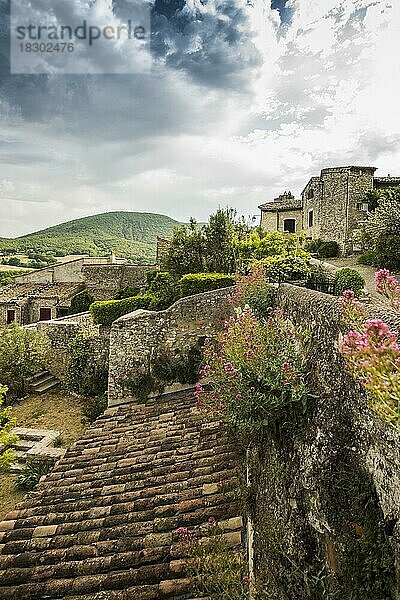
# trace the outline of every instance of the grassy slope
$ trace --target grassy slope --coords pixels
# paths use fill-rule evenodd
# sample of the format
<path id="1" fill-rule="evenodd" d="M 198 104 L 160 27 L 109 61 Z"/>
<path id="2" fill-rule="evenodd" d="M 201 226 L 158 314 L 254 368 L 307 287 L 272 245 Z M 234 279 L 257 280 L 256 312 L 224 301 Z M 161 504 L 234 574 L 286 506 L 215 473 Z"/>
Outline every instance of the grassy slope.
<path id="1" fill-rule="evenodd" d="M 14 239 L 0 238 L 0 250 L 11 248 L 23 251 L 31 249 L 36 249 L 42 252 L 50 250 L 55 252 L 60 251 L 66 254 L 88 253 L 92 255 L 103 255 L 112 250 L 118 255 L 140 262 L 153 261 L 155 257 L 156 235 L 170 237 L 174 227 L 179 223 L 168 216 L 149 213 L 123 212 L 111 212 L 75 220 Z"/>
<path id="2" fill-rule="evenodd" d="M 17 418 L 17 427 L 23 427 L 45 429 L 55 429 L 61 431 L 62 441 L 62 447 L 68 447 L 83 434 L 85 427 L 82 423 L 82 412 L 80 400 L 62 391 L 60 392 L 29 396 L 13 406 L 12 414 Z M 16 489 L 13 483 L 15 475 L 11 473 L 0 473 L 0 522 L 7 512 L 14 509 L 16 504 L 23 498 L 26 492 Z"/>

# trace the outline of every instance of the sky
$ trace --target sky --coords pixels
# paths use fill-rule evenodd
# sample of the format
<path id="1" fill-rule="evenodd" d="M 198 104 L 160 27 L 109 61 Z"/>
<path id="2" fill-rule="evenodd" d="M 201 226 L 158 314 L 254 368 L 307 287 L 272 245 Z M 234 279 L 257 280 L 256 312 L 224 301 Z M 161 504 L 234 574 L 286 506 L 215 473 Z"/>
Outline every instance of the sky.
<path id="1" fill-rule="evenodd" d="M 0 236 L 12 237 L 83 216 L 116 210 L 157 212 L 186 222 L 191 215 L 202 222 L 219 206 L 231 206 L 245 216 L 259 215 L 258 206 L 289 189 L 298 197 L 310 177 L 318 174 L 321 168 L 354 164 L 376 166 L 380 175 L 400 175 L 400 62 L 398 58 L 398 37 L 400 29 L 400 3 L 396 0 L 272 0 L 151 0 L 152 45 L 148 46 L 152 67 L 140 73 L 133 68 L 136 58 L 126 44 L 116 48 L 116 54 L 101 52 L 97 58 L 106 73 L 67 74 L 43 62 L 44 74 L 11 74 L 7 22 L 8 0 L 0 0 Z M 72 0 L 67 6 L 77 14 L 88 1 L 106 23 L 123 18 L 124 0 Z M 46 0 L 33 0 L 34 11 L 46 21 Z M 24 0 L 11 0 L 22 12 Z"/>

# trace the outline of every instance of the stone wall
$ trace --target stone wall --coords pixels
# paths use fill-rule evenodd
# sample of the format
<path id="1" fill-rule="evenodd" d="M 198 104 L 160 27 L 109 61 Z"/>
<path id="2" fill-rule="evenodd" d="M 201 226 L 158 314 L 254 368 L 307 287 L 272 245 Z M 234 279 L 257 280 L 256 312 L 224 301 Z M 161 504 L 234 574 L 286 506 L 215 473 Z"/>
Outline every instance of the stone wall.
<path id="1" fill-rule="evenodd" d="M 129 287 L 140 287 L 144 285 L 146 281 L 146 275 L 147 271 L 159 268 L 155 265 L 127 265 L 112 264 L 108 265 L 85 265 L 82 269 L 82 274 L 88 290 L 98 299 L 100 299 L 99 294 L 101 295 L 101 290 L 116 292 Z"/>
<path id="2" fill-rule="evenodd" d="M 222 324 L 221 313 L 228 297 L 232 290 L 228 288 L 196 295 L 181 299 L 165 311 L 155 312 L 140 310 L 124 316 L 114 322 L 111 330 L 110 349 L 109 390 L 109 404 L 114 405 L 128 400 L 132 395 L 126 385 L 126 380 L 135 375 L 151 369 L 154 356 L 162 351 L 170 354 L 175 357 L 183 356 L 197 343 L 200 338 L 213 335 Z"/>
<path id="3" fill-rule="evenodd" d="M 93 360 L 98 362 L 106 360 L 108 363 L 109 341 L 109 330 L 102 330 L 98 325 L 94 325 L 89 312 L 45 322 L 39 322 L 28 326 L 44 333 L 49 341 L 49 346 L 46 359 L 46 369 L 61 381 L 65 381 L 69 362 L 71 357 L 71 344 L 78 335 L 84 335 L 91 338 L 93 343 L 94 353 Z"/>
<path id="4" fill-rule="evenodd" d="M 302 222 L 303 220 L 303 230 L 308 238 L 316 239 L 320 237 L 320 220 L 322 197 L 322 186 L 320 177 L 313 177 L 311 179 L 302 193 L 303 213 Z M 313 211 L 313 225 L 309 228 L 309 215 L 310 211 Z"/>
<path id="5" fill-rule="evenodd" d="M 250 475 L 249 502 L 254 530 L 254 565 L 256 582 L 268 600 L 299 598 L 309 600 L 330 598 L 330 592 L 338 588 L 340 600 L 367 600 L 399 599 L 400 531 L 400 433 L 382 421 L 368 408 L 366 394 L 345 371 L 338 350 L 340 331 L 339 299 L 321 293 L 284 284 L 275 292 L 275 302 L 298 326 L 307 328 L 311 333 L 308 367 L 312 395 L 305 412 L 295 407 L 276 428 L 250 450 Z M 378 316 L 391 325 L 394 330 L 400 331 L 400 316 L 388 308 L 383 315 L 370 305 L 370 316 Z M 394 560 L 396 561 L 397 582 L 394 575 Z"/>

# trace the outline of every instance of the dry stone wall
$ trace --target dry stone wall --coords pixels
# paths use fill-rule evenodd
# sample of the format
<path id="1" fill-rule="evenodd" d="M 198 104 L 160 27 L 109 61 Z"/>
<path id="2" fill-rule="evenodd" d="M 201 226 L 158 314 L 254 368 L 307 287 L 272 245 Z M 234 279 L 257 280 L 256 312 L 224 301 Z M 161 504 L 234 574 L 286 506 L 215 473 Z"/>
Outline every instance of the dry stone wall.
<path id="1" fill-rule="evenodd" d="M 111 330 L 110 349 L 109 384 L 109 405 L 116 405 L 129 398 L 130 393 L 126 386 L 125 381 L 132 376 L 147 369 L 151 370 L 153 357 L 162 350 L 174 356 L 182 356 L 190 350 L 201 337 L 214 335 L 217 329 L 222 325 L 221 314 L 231 291 L 231 287 L 196 295 L 181 299 L 165 311 L 155 312 L 140 310 L 124 316 L 114 322 Z"/>
<path id="2" fill-rule="evenodd" d="M 330 598 L 329 593 L 339 588 L 341 600 L 379 600 L 400 599 L 400 434 L 391 426 L 383 422 L 369 409 L 364 391 L 345 371 L 338 349 L 341 332 L 339 300 L 318 292 L 284 284 L 275 293 L 275 303 L 299 326 L 309 330 L 311 337 L 308 361 L 309 382 L 312 393 L 305 412 L 298 407 L 288 414 L 283 423 L 250 451 L 251 488 L 249 493 L 254 531 L 254 565 L 256 578 L 267 598 Z M 400 331 L 400 316 L 388 308 L 384 314 L 370 305 L 370 317 L 379 317 L 391 325 L 394 330 Z"/>
<path id="3" fill-rule="evenodd" d="M 140 287 L 144 285 L 146 281 L 146 273 L 150 270 L 159 268 L 155 265 L 124 265 L 113 264 L 109 265 L 87 265 L 83 266 L 82 271 L 83 276 L 87 289 L 94 294 L 96 299 L 101 289 L 111 291 L 114 293 L 128 287 Z"/>
<path id="4" fill-rule="evenodd" d="M 94 325 L 89 312 L 45 322 L 40 322 L 28 327 L 33 328 L 44 333 L 48 339 L 49 345 L 46 360 L 46 369 L 61 381 L 65 381 L 71 356 L 71 344 L 77 336 L 82 335 L 91 338 L 93 354 L 93 360 L 98 363 L 108 363 L 109 345 L 109 330 L 102 330 L 98 325 Z"/>

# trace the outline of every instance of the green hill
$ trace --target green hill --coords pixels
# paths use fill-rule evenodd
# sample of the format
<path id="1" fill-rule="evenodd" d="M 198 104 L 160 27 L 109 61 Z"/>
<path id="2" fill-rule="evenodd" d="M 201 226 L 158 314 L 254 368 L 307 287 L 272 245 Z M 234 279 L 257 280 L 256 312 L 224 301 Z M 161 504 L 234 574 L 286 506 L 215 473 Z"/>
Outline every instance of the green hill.
<path id="1" fill-rule="evenodd" d="M 35 252 L 39 254 L 54 253 L 58 255 L 80 254 L 105 255 L 112 250 L 117 255 L 139 263 L 153 262 L 155 258 L 157 236 L 170 237 L 175 226 L 179 224 L 176 220 L 164 215 L 150 213 L 128 212 L 111 212 L 74 220 L 17 238 L 0 238 L 0 251 L 13 251 L 23 253 Z"/>

